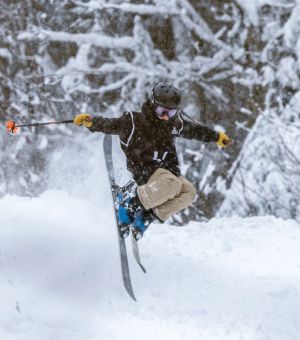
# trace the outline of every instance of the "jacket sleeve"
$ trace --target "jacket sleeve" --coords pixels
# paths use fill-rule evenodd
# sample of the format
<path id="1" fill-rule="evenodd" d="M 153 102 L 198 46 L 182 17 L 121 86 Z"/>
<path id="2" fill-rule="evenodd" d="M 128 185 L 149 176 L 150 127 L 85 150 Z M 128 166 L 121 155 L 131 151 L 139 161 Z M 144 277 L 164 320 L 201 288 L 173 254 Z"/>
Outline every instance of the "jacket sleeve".
<path id="1" fill-rule="evenodd" d="M 96 117 L 93 118 L 92 122 L 93 122 L 92 126 L 88 129 L 92 132 L 102 132 L 106 134 L 110 134 L 122 136 L 122 135 L 126 134 L 127 130 L 129 131 L 131 128 L 132 122 L 130 116 L 126 111 L 121 117 L 117 118 L 105 118 L 100 116 Z"/>
<path id="2" fill-rule="evenodd" d="M 181 120 L 183 121 L 183 126 L 179 136 L 184 138 L 191 139 L 208 142 L 217 142 L 219 138 L 219 132 L 216 131 L 205 126 L 196 124 L 185 120 Z"/>

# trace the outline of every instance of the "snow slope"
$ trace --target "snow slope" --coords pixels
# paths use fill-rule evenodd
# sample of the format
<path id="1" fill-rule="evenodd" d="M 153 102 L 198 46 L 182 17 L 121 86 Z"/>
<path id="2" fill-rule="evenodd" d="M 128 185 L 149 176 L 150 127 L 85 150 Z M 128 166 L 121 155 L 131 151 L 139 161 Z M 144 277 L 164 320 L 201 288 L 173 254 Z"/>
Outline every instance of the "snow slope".
<path id="1" fill-rule="evenodd" d="M 173 227 L 169 225 L 154 225 L 140 243 L 142 258 L 148 272 L 145 276 L 130 257 L 130 263 L 133 285 L 138 302 L 134 302 L 127 296 L 121 281 L 115 231 L 112 224 L 112 208 L 109 196 L 108 186 L 104 185 L 100 205 L 70 195 L 63 191 L 54 190 L 46 192 L 38 198 L 26 198 L 7 196 L 0 200 L 0 340 L 83 340 L 121 340 L 150 339 L 157 338 L 166 340 L 255 339 L 299 339 L 300 324 L 300 226 L 295 222 L 266 217 L 215 219 L 207 223 L 191 223 L 185 227 Z"/>

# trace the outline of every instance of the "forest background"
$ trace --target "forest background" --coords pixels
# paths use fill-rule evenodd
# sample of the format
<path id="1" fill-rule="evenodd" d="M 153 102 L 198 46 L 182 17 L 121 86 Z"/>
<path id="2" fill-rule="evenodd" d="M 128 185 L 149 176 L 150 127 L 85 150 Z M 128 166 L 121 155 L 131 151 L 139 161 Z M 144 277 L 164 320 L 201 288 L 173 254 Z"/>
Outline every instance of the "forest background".
<path id="1" fill-rule="evenodd" d="M 238 0 L 234 1 L 174 0 L 125 1 L 111 0 L 26 0 L 20 1 L 2 0 L 0 6 L 0 145 L 0 196 L 7 194 L 36 197 L 49 188 L 68 188 L 72 191 L 80 181 L 92 171 L 98 171 L 96 161 L 87 162 L 75 156 L 82 152 L 92 161 L 101 151 L 98 135 L 70 125 L 23 129 L 14 137 L 5 132 L 5 120 L 12 119 L 20 123 L 71 119 L 81 111 L 115 118 L 127 110 L 138 110 L 149 95 L 154 83 L 161 80 L 172 82 L 183 92 L 183 110 L 205 125 L 224 131 L 232 138 L 232 146 L 222 151 L 214 145 L 185 140 L 177 140 L 182 172 L 197 186 L 198 196 L 192 207 L 173 217 L 173 223 L 181 224 L 191 220 L 202 220 L 217 216 L 233 216 L 272 215 L 300 220 L 300 145 L 300 93 L 299 89 L 300 65 L 300 1 L 284 0 Z"/>

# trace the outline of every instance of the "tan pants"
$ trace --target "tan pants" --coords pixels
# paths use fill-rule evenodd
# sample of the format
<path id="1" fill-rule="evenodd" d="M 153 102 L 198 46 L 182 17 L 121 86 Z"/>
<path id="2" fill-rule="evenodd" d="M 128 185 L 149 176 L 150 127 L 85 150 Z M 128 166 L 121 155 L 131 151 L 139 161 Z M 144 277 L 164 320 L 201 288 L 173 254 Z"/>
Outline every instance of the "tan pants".
<path id="1" fill-rule="evenodd" d="M 182 176 L 178 177 L 173 174 L 169 171 L 159 167 L 149 179 L 147 183 L 137 188 L 139 198 L 145 209 L 152 209 L 159 219 L 164 221 L 174 214 L 190 205 L 195 198 L 196 194 L 196 191 L 192 183 Z"/>

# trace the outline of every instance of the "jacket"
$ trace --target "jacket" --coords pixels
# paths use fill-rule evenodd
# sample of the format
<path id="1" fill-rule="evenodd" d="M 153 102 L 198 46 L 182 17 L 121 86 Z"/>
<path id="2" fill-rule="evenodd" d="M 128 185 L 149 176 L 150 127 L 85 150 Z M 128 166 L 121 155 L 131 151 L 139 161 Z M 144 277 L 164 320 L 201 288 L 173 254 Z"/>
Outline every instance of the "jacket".
<path id="1" fill-rule="evenodd" d="M 164 168 L 172 172 L 174 175 L 179 176 L 180 172 L 175 143 L 176 138 L 180 137 L 208 142 L 216 142 L 219 137 L 219 133 L 207 127 L 184 120 L 179 113 L 174 117 L 166 121 L 160 120 L 155 114 L 152 104 L 149 102 L 144 103 L 140 112 L 126 112 L 119 118 L 114 118 L 94 117 L 92 126 L 88 129 L 92 132 L 102 132 L 106 134 L 119 135 L 121 148 L 125 154 L 127 161 L 127 168 L 133 175 L 134 180 L 140 185 L 145 184 L 157 168 Z"/>

